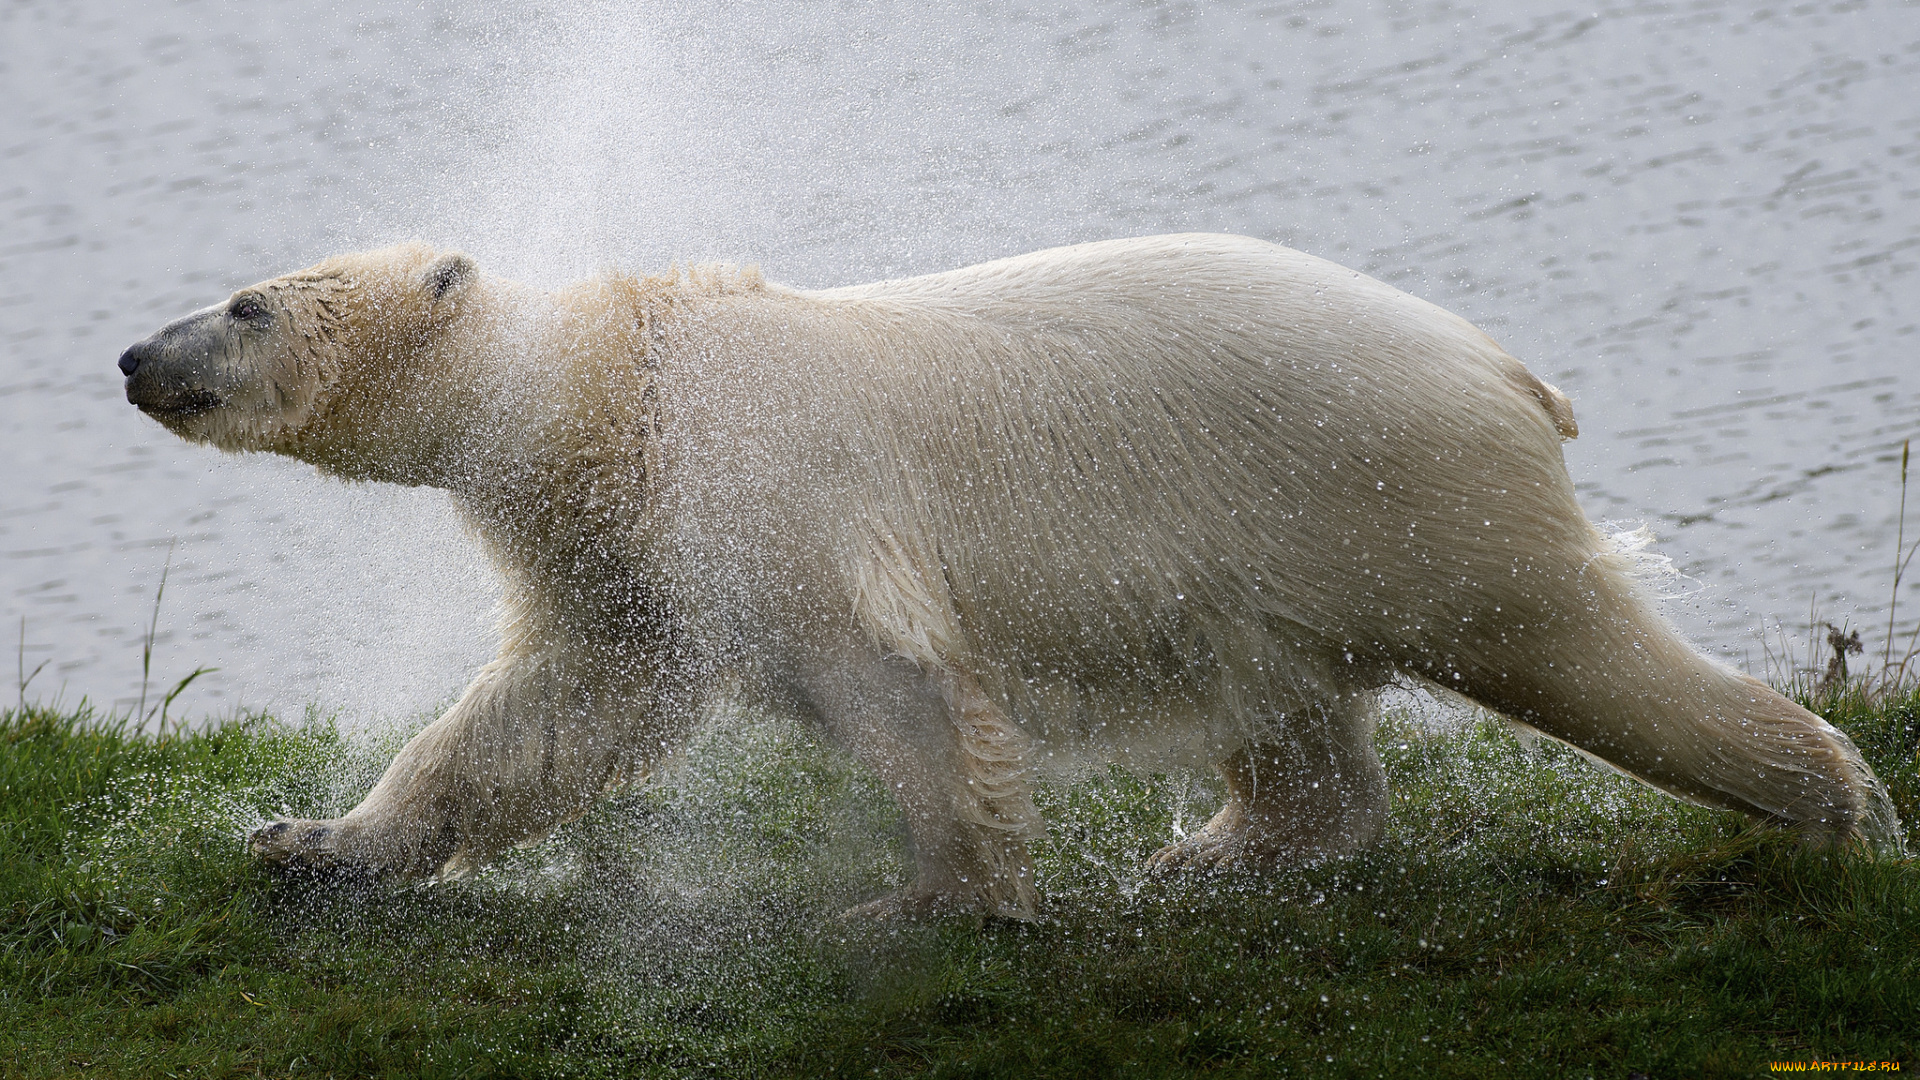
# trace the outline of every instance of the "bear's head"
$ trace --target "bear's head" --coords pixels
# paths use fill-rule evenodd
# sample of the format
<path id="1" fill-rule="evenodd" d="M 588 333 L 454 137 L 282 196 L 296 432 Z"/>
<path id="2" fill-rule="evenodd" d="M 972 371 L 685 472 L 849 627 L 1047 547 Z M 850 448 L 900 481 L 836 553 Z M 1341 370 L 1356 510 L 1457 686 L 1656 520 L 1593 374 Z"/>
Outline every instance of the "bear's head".
<path id="1" fill-rule="evenodd" d="M 365 445 L 407 436 L 394 423 L 429 379 L 464 299 L 478 276 L 468 256 L 407 244 L 329 259 L 313 267 L 239 290 L 225 302 L 179 318 L 125 351 L 119 360 L 128 401 L 181 437 L 233 451 L 269 451 L 294 456 L 346 475 L 377 476 L 379 462 L 394 463 L 393 448 Z M 430 434 L 415 430 L 415 441 Z"/>

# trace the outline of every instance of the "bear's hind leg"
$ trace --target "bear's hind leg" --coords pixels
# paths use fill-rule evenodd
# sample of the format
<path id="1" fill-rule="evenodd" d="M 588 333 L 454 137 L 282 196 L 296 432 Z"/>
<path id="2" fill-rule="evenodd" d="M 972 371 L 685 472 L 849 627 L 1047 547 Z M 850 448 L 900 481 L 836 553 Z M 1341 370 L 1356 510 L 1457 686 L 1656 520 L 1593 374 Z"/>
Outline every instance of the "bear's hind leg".
<path id="1" fill-rule="evenodd" d="M 1355 694 L 1336 704 L 1313 709 L 1315 722 L 1299 724 L 1290 716 L 1272 737 L 1248 743 L 1215 765 L 1229 787 L 1226 804 L 1202 829 L 1154 853 L 1148 865 L 1154 871 L 1224 867 L 1260 868 L 1302 864 L 1350 854 L 1376 840 L 1384 826 L 1388 807 L 1387 779 L 1372 741 L 1371 696 Z"/>
<path id="2" fill-rule="evenodd" d="M 1526 633 L 1508 632 L 1472 651 L 1474 659 L 1456 661 L 1450 684 L 1497 711 L 1591 754 L 1667 793 L 1699 804 L 1732 809 L 1827 840 L 1855 839 L 1892 854 L 1902 850 L 1901 827 L 1879 782 L 1847 736 L 1758 681 L 1714 663 L 1682 641 L 1625 577 L 1601 558 L 1564 580 L 1579 587 L 1551 609 L 1522 620 L 1523 604 L 1508 601 L 1508 618 L 1529 623 Z"/>

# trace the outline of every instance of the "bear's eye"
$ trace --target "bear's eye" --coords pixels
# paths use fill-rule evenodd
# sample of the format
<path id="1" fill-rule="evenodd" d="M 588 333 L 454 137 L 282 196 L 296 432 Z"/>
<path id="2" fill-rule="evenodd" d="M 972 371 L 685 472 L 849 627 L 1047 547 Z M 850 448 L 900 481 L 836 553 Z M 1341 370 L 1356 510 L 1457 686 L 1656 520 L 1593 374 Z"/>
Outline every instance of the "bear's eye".
<path id="1" fill-rule="evenodd" d="M 271 315 L 259 298 L 252 296 L 243 296 L 233 301 L 228 310 L 229 317 L 236 320 L 252 323 L 266 322 Z"/>

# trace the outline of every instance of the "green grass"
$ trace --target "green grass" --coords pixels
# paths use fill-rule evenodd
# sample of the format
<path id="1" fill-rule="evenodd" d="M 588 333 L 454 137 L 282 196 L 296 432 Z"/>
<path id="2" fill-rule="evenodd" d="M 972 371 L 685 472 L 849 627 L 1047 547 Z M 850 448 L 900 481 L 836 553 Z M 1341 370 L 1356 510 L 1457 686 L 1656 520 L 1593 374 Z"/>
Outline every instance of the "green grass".
<path id="1" fill-rule="evenodd" d="M 1436 731 L 1409 717 L 1390 718 L 1380 736 L 1396 797 L 1387 841 L 1361 857 L 1281 875 L 1146 879 L 1145 856 L 1211 810 L 1219 793 L 1203 781 L 1109 774 L 1041 792 L 1053 831 L 1036 853 L 1048 912 L 1038 924 L 846 925 L 834 913 L 903 880 L 900 824 L 876 782 L 792 727 L 744 718 L 713 726 L 660 782 L 620 794 L 545 842 L 459 883 L 411 888 L 279 880 L 249 863 L 240 838 L 268 815 L 340 813 L 368 786 L 395 744 L 257 718 L 161 740 L 78 710 L 0 713 L 0 1023 L 3 1076 L 1364 1076 L 1753 1076 L 1771 1060 L 1897 1060 L 1920 1066 L 1920 865 L 1801 850 L 1781 836 L 1649 792 L 1552 745 L 1527 749 L 1493 723 Z M 1856 693 L 1824 704 L 1887 780 L 1906 822 L 1920 819 L 1920 694 L 1877 706 Z"/>

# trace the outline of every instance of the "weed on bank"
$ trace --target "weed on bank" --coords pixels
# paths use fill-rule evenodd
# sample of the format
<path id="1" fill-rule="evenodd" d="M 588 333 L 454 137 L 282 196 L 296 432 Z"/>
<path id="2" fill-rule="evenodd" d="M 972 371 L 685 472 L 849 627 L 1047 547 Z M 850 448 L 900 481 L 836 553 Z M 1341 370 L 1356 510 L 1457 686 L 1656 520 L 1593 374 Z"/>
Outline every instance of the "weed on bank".
<path id="1" fill-rule="evenodd" d="M 85 711 L 29 707 L 0 716 L 0 1056 L 0 1076 L 943 1076 L 1755 1076 L 1772 1061 L 1920 1061 L 1920 865 L 1798 848 L 1786 837 L 1649 792 L 1554 745 L 1523 746 L 1502 725 L 1390 715 L 1379 736 L 1395 796 L 1387 840 L 1360 857 L 1274 876 L 1147 877 L 1145 857 L 1218 806 L 1210 782 L 1106 772 L 1041 790 L 1051 832 L 1035 852 L 1047 909 L 1037 923 L 874 925 L 839 920 L 842 909 L 903 882 L 908 871 L 899 819 L 874 780 L 797 728 L 736 716 L 717 722 L 655 783 L 621 792 L 545 841 L 464 880 L 429 886 L 272 876 L 248 861 L 243 836 L 271 816 L 340 814 L 373 782 L 398 739 L 344 738 L 325 723 L 250 718 L 161 738 Z M 1879 698 L 1848 689 L 1816 704 L 1855 738 L 1910 824 L 1920 819 L 1920 695 Z"/>

